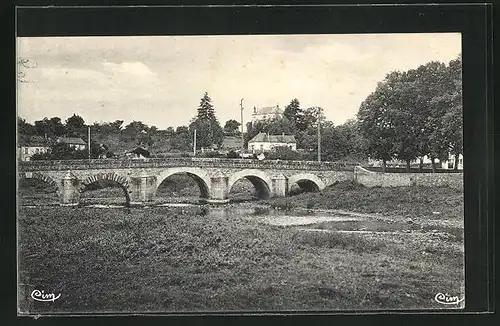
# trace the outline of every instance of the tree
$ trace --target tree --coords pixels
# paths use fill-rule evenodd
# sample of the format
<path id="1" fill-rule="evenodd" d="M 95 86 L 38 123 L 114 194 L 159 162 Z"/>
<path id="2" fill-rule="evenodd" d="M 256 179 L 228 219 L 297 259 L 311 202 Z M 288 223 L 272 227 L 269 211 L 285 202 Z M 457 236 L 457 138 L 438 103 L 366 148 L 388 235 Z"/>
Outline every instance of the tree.
<path id="1" fill-rule="evenodd" d="M 188 151 L 192 149 L 192 138 L 189 132 L 189 128 L 186 126 L 178 126 L 175 132 L 175 133 L 170 140 L 170 144 L 172 148 L 180 151 Z"/>
<path id="2" fill-rule="evenodd" d="M 433 98 L 432 103 L 435 107 L 441 107 L 441 111 L 446 111 L 442 117 L 442 125 L 441 134 L 442 138 L 448 145 L 449 149 L 455 156 L 454 170 L 458 169 L 458 159 L 460 154 L 463 154 L 463 117 L 462 94 L 462 80 L 461 57 L 451 61 L 446 69 L 447 71 L 446 78 L 449 89 L 443 94 Z"/>
<path id="3" fill-rule="evenodd" d="M 49 120 L 50 126 L 51 131 L 52 131 L 54 136 L 63 136 L 65 133 L 66 135 L 66 128 L 62 123 L 60 118 L 58 117 L 54 117 Z"/>
<path id="4" fill-rule="evenodd" d="M 36 135 L 37 133 L 35 126 L 27 122 L 26 121 L 25 119 L 18 117 L 18 130 L 19 134 L 30 136 Z"/>
<path id="5" fill-rule="evenodd" d="M 224 134 L 223 130 L 219 124 L 217 120 L 207 119 L 201 119 L 197 118 L 190 124 L 189 128 L 191 137 L 194 137 L 194 130 L 196 130 L 196 149 L 205 148 L 210 148 L 214 146 L 219 147 L 222 143 L 224 138 Z"/>
<path id="6" fill-rule="evenodd" d="M 207 92 L 205 92 L 200 102 L 200 104 L 198 108 L 198 116 L 197 114 L 198 119 L 205 120 L 214 120 L 216 119 L 215 115 L 215 111 L 210 97 L 209 96 Z"/>
<path id="7" fill-rule="evenodd" d="M 67 134 L 71 136 L 80 136 L 85 135 L 86 128 L 84 119 L 78 115 L 74 114 L 66 120 L 66 122 L 65 126 Z"/>
<path id="8" fill-rule="evenodd" d="M 221 145 L 224 137 L 224 132 L 215 115 L 215 111 L 207 92 L 201 99 L 197 117 L 190 122 L 189 130 L 192 137 L 194 137 L 194 131 L 196 130 L 197 135 L 196 148 L 219 146 Z"/>
<path id="9" fill-rule="evenodd" d="M 271 135 L 282 135 L 280 134 L 294 135 L 296 131 L 295 125 L 291 121 L 286 118 L 275 118 L 277 117 L 263 120 L 259 120 L 252 123 L 252 122 L 247 123 L 247 131 L 244 136 L 245 147 L 251 139 L 261 132 L 265 133 L 269 133 Z"/>
<path id="10" fill-rule="evenodd" d="M 302 113 L 302 111 L 300 108 L 300 103 L 298 99 L 294 98 L 285 108 L 283 116 L 291 122 L 301 130 L 305 130 L 300 128 L 298 124 L 300 124 L 299 120 Z M 302 124 L 300 127 L 304 127 Z"/>
<path id="11" fill-rule="evenodd" d="M 383 163 L 383 171 L 385 172 L 386 166 L 386 162 L 392 158 L 394 154 L 394 148 L 393 143 L 396 136 L 396 131 L 394 122 L 392 118 L 389 106 L 392 89 L 392 85 L 387 82 L 393 79 L 388 75 L 384 81 L 378 84 L 376 90 L 372 93 L 362 102 L 357 115 L 361 134 L 366 139 L 367 145 L 367 151 L 371 158 L 381 159 Z"/>
<path id="12" fill-rule="evenodd" d="M 333 136 L 337 138 L 333 141 L 336 150 L 340 159 L 351 160 L 364 160 L 367 158 L 366 151 L 366 145 L 364 139 L 360 133 L 358 123 L 355 119 L 350 119 L 341 125 L 335 127 L 335 136 Z M 326 143 L 327 147 L 330 142 L 329 140 Z"/>
<path id="13" fill-rule="evenodd" d="M 123 129 L 123 133 L 133 136 L 137 137 L 138 135 L 142 133 L 146 133 L 149 131 L 149 127 L 147 125 L 140 121 L 132 121 Z"/>
<path id="14" fill-rule="evenodd" d="M 236 136 L 241 134 L 242 133 L 238 130 L 241 125 L 239 122 L 233 119 L 227 120 L 224 126 L 224 134 L 228 136 Z"/>

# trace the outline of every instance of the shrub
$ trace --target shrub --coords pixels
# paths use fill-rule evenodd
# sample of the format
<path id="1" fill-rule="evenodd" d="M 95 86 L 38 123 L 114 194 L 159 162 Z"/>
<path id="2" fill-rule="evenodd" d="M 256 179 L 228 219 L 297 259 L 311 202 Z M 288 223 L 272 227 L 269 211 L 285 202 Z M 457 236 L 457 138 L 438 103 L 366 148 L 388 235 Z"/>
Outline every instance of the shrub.
<path id="1" fill-rule="evenodd" d="M 232 151 L 229 151 L 227 155 L 226 154 L 227 158 L 239 158 L 238 152 L 237 154 L 234 150 L 230 150 Z"/>
<path id="2" fill-rule="evenodd" d="M 283 146 L 281 147 L 276 147 L 274 151 L 269 153 L 266 155 L 268 159 L 274 160 L 278 159 L 283 160 L 302 160 L 302 154 L 287 147 Z"/>

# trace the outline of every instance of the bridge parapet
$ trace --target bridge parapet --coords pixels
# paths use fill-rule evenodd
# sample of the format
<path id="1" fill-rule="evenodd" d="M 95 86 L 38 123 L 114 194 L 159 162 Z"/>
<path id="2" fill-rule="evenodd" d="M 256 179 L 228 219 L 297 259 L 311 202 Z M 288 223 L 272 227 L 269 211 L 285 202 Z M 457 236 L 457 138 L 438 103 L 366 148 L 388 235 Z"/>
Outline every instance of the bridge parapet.
<path id="1" fill-rule="evenodd" d="M 333 170 L 340 171 L 351 171 L 360 163 L 350 162 L 327 162 L 305 161 L 268 160 L 234 159 L 207 158 L 151 158 L 147 159 L 102 159 L 80 160 L 62 160 L 52 161 L 44 160 L 36 161 L 20 162 L 19 167 L 19 172 L 42 171 L 76 170 L 97 169 L 147 168 L 168 167 L 192 167 L 215 168 L 257 169 L 294 170 L 329 171 Z"/>

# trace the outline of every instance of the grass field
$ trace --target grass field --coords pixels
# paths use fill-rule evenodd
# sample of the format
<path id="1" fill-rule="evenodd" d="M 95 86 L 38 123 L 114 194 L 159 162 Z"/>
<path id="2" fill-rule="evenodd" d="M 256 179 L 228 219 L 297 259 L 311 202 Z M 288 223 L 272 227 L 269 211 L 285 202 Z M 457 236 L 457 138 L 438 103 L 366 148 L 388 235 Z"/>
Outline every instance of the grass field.
<path id="1" fill-rule="evenodd" d="M 369 189 L 342 182 L 320 193 L 296 195 L 289 200 L 274 199 L 264 203 L 281 209 L 335 209 L 374 214 L 389 223 L 396 221 L 413 224 L 409 231 L 369 233 L 337 233 L 332 223 L 325 222 L 303 226 L 277 226 L 264 224 L 247 216 L 207 215 L 204 207 L 169 208 L 165 207 L 111 209 L 54 207 L 20 207 L 18 219 L 20 288 L 20 311 L 24 313 L 60 312 L 189 311 L 261 311 L 306 310 L 401 309 L 448 308 L 434 302 L 434 296 L 440 292 L 460 296 L 464 293 L 463 254 L 463 195 L 448 188 L 383 188 Z M 49 303 L 32 301 L 29 296 L 33 288 L 61 294 L 61 299 Z"/>

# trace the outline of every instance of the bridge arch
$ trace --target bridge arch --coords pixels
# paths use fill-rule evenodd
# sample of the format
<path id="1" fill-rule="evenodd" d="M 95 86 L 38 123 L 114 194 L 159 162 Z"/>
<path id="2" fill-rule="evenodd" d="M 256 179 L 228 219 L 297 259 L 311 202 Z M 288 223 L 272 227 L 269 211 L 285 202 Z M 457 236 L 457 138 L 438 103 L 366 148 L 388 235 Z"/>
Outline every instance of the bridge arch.
<path id="1" fill-rule="evenodd" d="M 228 188 L 227 192 L 229 193 L 233 185 L 240 179 L 245 178 L 250 181 L 253 185 L 257 193 L 257 197 L 260 199 L 266 199 L 271 196 L 271 192 L 270 188 L 272 183 L 271 178 L 267 173 L 261 170 L 253 169 L 246 169 L 235 173 L 231 175 L 228 181 Z"/>
<path id="2" fill-rule="evenodd" d="M 87 191 L 89 186 L 101 180 L 111 181 L 119 186 L 123 191 L 124 195 L 126 199 L 126 203 L 129 204 L 130 202 L 130 197 L 128 189 L 129 189 L 129 183 L 127 178 L 114 172 L 108 173 L 101 173 L 92 175 L 81 180 L 79 190 L 80 193 Z"/>
<path id="3" fill-rule="evenodd" d="M 295 183 L 301 190 L 312 191 L 321 191 L 326 187 L 323 181 L 319 177 L 314 174 L 310 173 L 300 173 L 290 176 L 288 179 L 288 184 L 289 190 Z"/>
<path id="4" fill-rule="evenodd" d="M 59 192 L 59 186 L 57 182 L 51 177 L 41 173 L 37 172 L 28 172 L 24 173 L 20 173 L 20 179 L 34 179 L 39 180 L 45 183 L 51 187 L 55 188 L 56 192 Z"/>
<path id="5" fill-rule="evenodd" d="M 210 198 L 210 193 L 211 181 L 209 176 L 206 171 L 200 168 L 192 167 L 180 167 L 176 168 L 170 168 L 163 171 L 157 176 L 157 181 L 155 194 L 158 190 L 163 181 L 164 181 L 169 177 L 176 174 L 185 174 L 191 177 L 195 181 L 199 188 L 201 196 L 201 198 Z"/>

